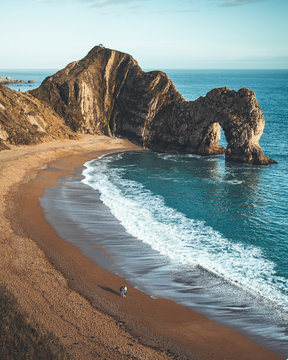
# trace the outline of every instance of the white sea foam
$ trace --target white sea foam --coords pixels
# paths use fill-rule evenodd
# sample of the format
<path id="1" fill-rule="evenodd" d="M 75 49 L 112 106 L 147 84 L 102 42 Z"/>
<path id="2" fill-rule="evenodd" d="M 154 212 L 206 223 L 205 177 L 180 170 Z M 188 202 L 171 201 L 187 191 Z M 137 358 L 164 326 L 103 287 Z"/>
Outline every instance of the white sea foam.
<path id="1" fill-rule="evenodd" d="M 114 168 L 108 168 L 108 163 L 113 160 L 110 156 L 101 160 L 86 162 L 86 168 L 83 172 L 84 177 L 83 182 L 100 192 L 100 197 L 104 204 L 109 207 L 112 213 L 131 235 L 149 245 L 163 255 L 178 263 L 193 266 L 199 266 L 252 293 L 265 299 L 272 305 L 278 306 L 287 311 L 288 307 L 287 296 L 284 295 L 288 287 L 288 281 L 284 278 L 276 276 L 274 263 L 266 259 L 260 248 L 233 243 L 227 239 L 220 233 L 202 222 L 187 218 L 185 215 L 165 205 L 163 198 L 150 192 L 141 183 L 121 178 L 121 170 Z"/>
<path id="2" fill-rule="evenodd" d="M 164 160 L 168 160 L 178 162 L 179 160 L 179 154 L 160 153 L 159 153 L 157 153 L 157 156 L 162 159 Z M 188 158 L 192 158 L 199 159 L 203 158 L 203 156 L 195 154 L 184 154 L 181 156 Z"/>
<path id="3" fill-rule="evenodd" d="M 227 180 L 226 182 L 231 185 L 239 185 L 243 183 L 245 181 L 241 180 L 237 180 L 235 179 L 233 180 Z"/>

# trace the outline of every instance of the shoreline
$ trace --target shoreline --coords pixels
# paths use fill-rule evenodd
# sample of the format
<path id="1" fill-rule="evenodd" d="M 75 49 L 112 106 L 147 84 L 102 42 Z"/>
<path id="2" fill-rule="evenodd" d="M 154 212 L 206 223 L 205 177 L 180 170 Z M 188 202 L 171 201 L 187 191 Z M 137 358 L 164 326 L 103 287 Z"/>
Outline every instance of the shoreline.
<path id="1" fill-rule="evenodd" d="M 33 153 L 29 164 L 25 164 L 23 171 L 24 182 L 11 191 L 6 191 L 6 203 L 10 207 L 2 210 L 0 219 L 13 226 L 9 234 L 13 239 L 14 251 L 10 253 L 10 261 L 16 251 L 17 256 L 12 263 L 13 267 L 12 276 L 3 276 L 16 296 L 21 306 L 47 328 L 58 336 L 67 350 L 77 358 L 77 354 L 84 358 L 101 358 L 106 356 L 119 359 L 129 356 L 140 358 L 166 358 L 213 359 L 284 359 L 285 357 L 267 349 L 234 330 L 218 324 L 187 308 L 165 299 L 155 299 L 129 286 L 128 296 L 125 300 L 120 298 L 118 288 L 126 280 L 100 268 L 72 245 L 59 237 L 47 221 L 38 200 L 46 187 L 55 185 L 58 177 L 71 174 L 88 160 L 107 152 L 118 151 L 122 151 L 129 148 L 136 150 L 136 146 L 124 140 L 99 137 L 98 150 L 94 144 L 75 150 L 67 147 L 67 154 L 59 153 L 54 149 L 50 155 L 39 160 L 39 152 Z M 37 170 L 49 163 L 47 170 Z M 17 289 L 11 285 L 11 280 L 18 285 Z M 94 142 L 97 137 L 89 137 L 90 141 Z M 33 167 L 33 156 L 38 165 Z M 26 174 L 33 168 L 32 176 Z M 0 271 L 5 270 L 5 261 Z M 116 338 L 122 346 L 115 344 Z M 95 344 L 95 337 L 100 344 Z M 7 253 L 7 266 L 9 257 Z"/>
<path id="2" fill-rule="evenodd" d="M 283 354 L 287 354 L 287 341 L 282 340 L 280 334 L 285 335 L 286 322 L 279 312 L 267 305 L 262 300 L 246 292 L 243 288 L 237 287 L 224 279 L 213 275 L 203 268 L 183 265 L 162 254 L 149 245 L 131 235 L 119 220 L 113 215 L 111 208 L 101 201 L 102 196 L 95 188 L 96 184 L 87 185 L 87 179 L 82 171 L 88 172 L 86 164 L 75 170 L 73 176 L 59 177 L 55 187 L 46 188 L 44 195 L 40 200 L 47 220 L 61 237 L 76 247 L 83 254 L 102 268 L 110 272 L 124 277 L 129 284 L 153 298 L 164 298 L 173 301 L 197 312 L 218 323 L 232 328 L 268 348 Z M 133 151 L 127 154 L 119 152 L 111 157 L 115 159 L 124 159 L 131 156 L 138 162 L 140 158 L 144 160 L 152 154 Z M 102 169 L 102 162 L 106 163 L 106 158 L 111 159 L 109 154 L 92 161 L 91 167 L 87 164 L 91 172 L 94 167 Z M 111 182 L 104 182 L 104 194 L 108 195 L 105 186 L 110 186 Z M 116 206 L 118 202 L 118 193 L 114 199 Z M 120 206 L 125 199 L 120 197 Z M 110 181 L 114 184 L 113 175 Z"/>

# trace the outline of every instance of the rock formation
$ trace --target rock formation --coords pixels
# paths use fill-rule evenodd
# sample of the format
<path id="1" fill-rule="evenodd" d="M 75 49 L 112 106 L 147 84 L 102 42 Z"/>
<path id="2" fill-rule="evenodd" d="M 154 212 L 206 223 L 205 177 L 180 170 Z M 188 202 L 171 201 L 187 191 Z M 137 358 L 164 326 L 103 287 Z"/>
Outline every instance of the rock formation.
<path id="1" fill-rule="evenodd" d="M 6 77 L 4 80 L 0 75 L 0 83 L 7 85 L 12 84 L 24 84 L 25 82 L 24 80 L 17 80 L 10 78 L 12 77 Z M 27 83 L 29 83 L 30 84 L 36 82 L 33 80 L 28 80 Z"/>
<path id="2" fill-rule="evenodd" d="M 16 145 L 33 144 L 58 138 L 75 138 L 78 136 L 70 130 L 64 123 L 63 119 L 49 106 L 41 103 L 40 101 L 27 93 L 23 93 L 12 90 L 0 83 L 0 150 L 8 149 L 12 145 Z"/>
<path id="3" fill-rule="evenodd" d="M 146 148 L 164 152 L 187 152 L 205 155 L 210 154 L 217 154 L 225 152 L 227 161 L 233 161 L 257 164 L 269 164 L 275 162 L 264 155 L 258 142 L 263 132 L 265 121 L 254 92 L 246 88 L 241 89 L 237 92 L 231 91 L 226 87 L 212 90 L 205 96 L 193 101 L 186 101 L 165 73 L 158 71 L 144 72 L 130 55 L 98 46 L 91 50 L 84 59 L 70 63 L 66 68 L 45 79 L 39 88 L 31 91 L 32 95 L 51 105 L 58 114 L 65 119 L 66 123 L 72 130 L 83 133 L 103 133 L 110 136 L 123 136 L 135 141 Z M 220 125 L 223 129 L 228 144 L 226 150 L 217 144 L 220 138 Z"/>
<path id="4" fill-rule="evenodd" d="M 163 152 L 186 152 L 204 155 L 225 153 L 227 161 L 233 161 L 257 164 L 269 164 L 275 161 L 265 157 L 258 143 L 264 128 L 264 118 L 253 91 L 246 88 L 231 92 L 227 87 L 212 90 L 205 96 L 193 101 L 186 101 L 166 74 L 160 71 L 144 72 L 130 55 L 99 46 L 92 49 L 84 59 L 71 63 L 64 69 L 45 79 L 39 88 L 26 93 L 15 92 L 0 84 L 0 150 L 9 147 L 9 144 L 30 144 L 58 137 L 73 137 L 76 133 L 105 134 L 109 136 L 122 136 L 138 143 L 145 148 Z M 228 144 L 226 150 L 218 144 L 221 126 L 224 132 Z"/>

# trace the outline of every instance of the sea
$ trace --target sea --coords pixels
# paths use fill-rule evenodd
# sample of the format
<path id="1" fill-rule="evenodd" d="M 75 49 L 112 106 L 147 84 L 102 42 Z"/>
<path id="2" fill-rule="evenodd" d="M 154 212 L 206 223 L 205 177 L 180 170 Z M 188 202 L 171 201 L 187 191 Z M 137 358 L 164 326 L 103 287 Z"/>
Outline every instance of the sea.
<path id="1" fill-rule="evenodd" d="M 195 100 L 214 88 L 226 86 L 237 91 L 244 86 L 254 90 L 265 119 L 266 125 L 260 143 L 265 155 L 277 161 L 275 165 L 261 166 L 225 162 L 224 156 L 201 156 L 190 154 L 168 154 L 149 151 L 137 151 L 107 154 L 88 162 L 71 177 L 60 179 L 57 187 L 47 189 L 41 201 L 48 219 L 62 237 L 71 242 L 94 261 L 105 268 L 125 277 L 130 284 L 155 298 L 162 297 L 170 299 L 193 309 L 216 321 L 234 328 L 266 346 L 288 356 L 288 70 L 161 70 L 166 72 L 186 100 Z M 0 76 L 35 80 L 34 88 L 47 76 L 53 74 L 55 70 L 3 73 L 0 69 Z M 31 84 L 18 84 L 11 86 L 24 91 L 31 89 Z M 219 144 L 226 146 L 225 137 L 223 133 Z"/>

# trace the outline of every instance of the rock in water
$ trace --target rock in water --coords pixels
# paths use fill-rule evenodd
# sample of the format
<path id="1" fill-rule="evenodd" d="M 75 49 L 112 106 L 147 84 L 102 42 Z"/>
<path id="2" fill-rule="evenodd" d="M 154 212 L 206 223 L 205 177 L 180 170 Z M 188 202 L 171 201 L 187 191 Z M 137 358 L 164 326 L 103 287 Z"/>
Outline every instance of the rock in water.
<path id="1" fill-rule="evenodd" d="M 32 95 L 50 104 L 59 115 L 64 118 L 67 125 L 74 131 L 93 134 L 102 133 L 111 136 L 124 136 L 148 149 L 164 152 L 188 152 L 203 155 L 225 153 L 227 161 L 233 161 L 257 164 L 270 164 L 275 162 L 271 159 L 265 157 L 258 142 L 263 132 L 265 121 L 254 92 L 246 88 L 241 89 L 237 92 L 231 91 L 226 87 L 212 90 L 205 96 L 193 101 L 186 101 L 166 74 L 160 71 L 144 72 L 130 55 L 96 45 L 82 60 L 71 63 L 64 69 L 45 79 L 39 88 L 31 91 Z M 220 126 L 223 128 L 228 145 L 226 150 L 217 144 L 220 138 Z"/>

